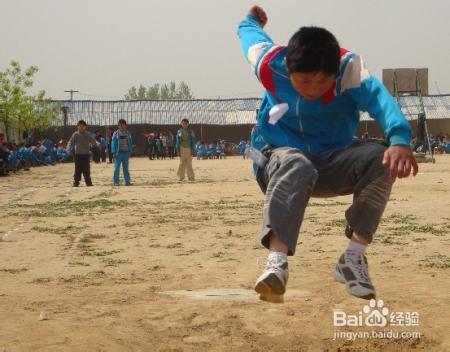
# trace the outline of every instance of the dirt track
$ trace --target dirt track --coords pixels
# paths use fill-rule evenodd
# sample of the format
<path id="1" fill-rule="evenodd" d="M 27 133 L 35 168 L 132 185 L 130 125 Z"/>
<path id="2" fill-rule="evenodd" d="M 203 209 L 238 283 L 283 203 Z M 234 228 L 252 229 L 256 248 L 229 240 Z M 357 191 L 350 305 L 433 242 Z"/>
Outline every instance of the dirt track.
<path id="1" fill-rule="evenodd" d="M 381 339 L 333 340 L 333 309 L 341 309 L 350 314 L 357 314 L 366 302 L 349 296 L 342 285 L 332 281 L 330 271 L 347 242 L 343 232 L 343 213 L 352 198 L 312 199 L 301 231 L 298 254 L 290 260 L 290 280 L 285 304 L 277 305 L 260 302 L 252 291 L 254 281 L 261 271 L 266 251 L 259 246 L 258 237 L 263 197 L 251 175 L 249 162 L 239 159 L 193 161 L 198 180 L 194 183 L 176 183 L 175 178 L 176 161 L 131 160 L 131 170 L 134 186 L 113 188 L 111 184 L 112 167 L 104 164 L 91 166 L 95 187 L 70 188 L 73 164 L 41 168 L 0 179 L 0 194 L 3 213 L 0 225 L 0 333 L 0 351 L 255 351 L 319 351 L 323 350 L 400 351 L 416 348 L 426 351 L 450 351 L 450 156 L 439 156 L 435 165 L 422 163 L 418 177 L 397 182 L 375 241 L 368 251 L 371 273 L 379 297 L 391 311 L 414 311 L 420 313 L 420 325 L 406 330 L 421 332 L 422 339 Z M 361 327 L 341 329 L 343 331 L 362 331 Z"/>

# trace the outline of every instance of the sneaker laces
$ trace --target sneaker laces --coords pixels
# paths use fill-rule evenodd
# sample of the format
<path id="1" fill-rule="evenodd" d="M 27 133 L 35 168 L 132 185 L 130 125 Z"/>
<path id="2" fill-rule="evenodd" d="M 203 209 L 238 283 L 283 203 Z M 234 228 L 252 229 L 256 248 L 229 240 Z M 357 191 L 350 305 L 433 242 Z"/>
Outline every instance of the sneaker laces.
<path id="1" fill-rule="evenodd" d="M 287 271 L 287 267 L 286 269 L 281 268 L 284 263 L 288 263 L 285 261 L 283 261 L 278 258 L 270 258 L 272 259 L 267 259 L 266 268 L 266 270 L 273 270 L 277 272 L 280 272 Z"/>
<path id="2" fill-rule="evenodd" d="M 360 278 L 367 283 L 371 283 L 368 272 L 368 267 L 365 263 L 364 256 L 359 254 L 358 259 L 350 255 L 348 256 L 351 261 L 353 265 L 352 265 L 354 269 L 357 273 L 358 274 L 358 278 Z"/>

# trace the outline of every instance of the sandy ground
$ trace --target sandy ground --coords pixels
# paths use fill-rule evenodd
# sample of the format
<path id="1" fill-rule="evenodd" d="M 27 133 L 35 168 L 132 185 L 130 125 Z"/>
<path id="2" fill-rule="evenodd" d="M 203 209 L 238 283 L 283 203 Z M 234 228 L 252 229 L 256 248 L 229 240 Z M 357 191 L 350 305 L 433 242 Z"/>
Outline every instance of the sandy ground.
<path id="1" fill-rule="evenodd" d="M 0 179 L 1 215 L 0 230 L 0 351 L 336 351 L 450 351 L 450 156 L 438 156 L 436 164 L 422 164 L 418 177 L 397 182 L 375 241 L 368 251 L 371 274 L 378 294 L 390 311 L 420 313 L 419 326 L 404 328 L 390 326 L 374 330 L 419 331 L 422 338 L 364 339 L 333 339 L 335 331 L 353 332 L 372 331 L 366 327 L 333 327 L 333 312 L 340 309 L 349 314 L 358 314 L 367 302 L 348 295 L 343 286 L 331 279 L 330 272 L 347 243 L 343 230 L 343 214 L 352 197 L 311 200 L 300 235 L 298 254 L 290 259 L 290 280 L 284 305 L 260 302 L 251 289 L 261 271 L 266 252 L 260 245 L 258 238 L 263 197 L 251 175 L 249 162 L 236 157 L 225 160 L 193 161 L 198 180 L 193 183 L 176 183 L 175 178 L 176 161 L 151 161 L 144 159 L 131 159 L 131 171 L 134 187 L 111 187 L 112 166 L 104 164 L 91 166 L 95 187 L 71 188 L 72 164 L 43 167 Z"/>

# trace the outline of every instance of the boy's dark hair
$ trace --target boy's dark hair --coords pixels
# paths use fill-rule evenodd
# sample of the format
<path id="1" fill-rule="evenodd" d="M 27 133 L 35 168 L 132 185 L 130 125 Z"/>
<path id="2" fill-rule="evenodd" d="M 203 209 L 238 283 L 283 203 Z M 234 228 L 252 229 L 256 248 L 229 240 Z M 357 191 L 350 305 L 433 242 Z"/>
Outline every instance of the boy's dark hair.
<path id="1" fill-rule="evenodd" d="M 189 125 L 189 120 L 186 118 L 184 118 L 180 121 L 183 122 L 187 122 Z"/>
<path id="2" fill-rule="evenodd" d="M 322 72 L 327 75 L 336 75 L 339 69 L 340 61 L 340 46 L 333 34 L 324 28 L 310 26 L 312 27 L 301 27 L 291 38 L 288 43 L 286 55 L 286 64 L 289 73 L 300 72 Z"/>
<path id="3" fill-rule="evenodd" d="M 82 125 L 87 126 L 86 122 L 83 120 L 79 120 L 77 124 L 77 126 Z"/>
<path id="4" fill-rule="evenodd" d="M 118 125 L 122 124 L 127 125 L 126 120 L 125 119 L 121 119 L 118 121 Z"/>

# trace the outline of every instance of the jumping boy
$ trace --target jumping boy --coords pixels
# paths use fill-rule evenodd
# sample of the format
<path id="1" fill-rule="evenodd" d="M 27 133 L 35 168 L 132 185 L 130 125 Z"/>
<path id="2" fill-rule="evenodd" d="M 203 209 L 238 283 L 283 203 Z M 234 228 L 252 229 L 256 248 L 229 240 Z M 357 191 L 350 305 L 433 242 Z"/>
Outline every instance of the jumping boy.
<path id="1" fill-rule="evenodd" d="M 244 20 L 239 24 L 238 33 L 243 51 L 259 80 L 266 90 L 259 110 L 255 132 L 259 136 L 252 136 L 252 141 L 264 141 L 258 146 L 269 161 L 257 170 L 257 180 L 265 195 L 261 243 L 270 250 L 265 271 L 256 281 L 255 289 L 263 300 L 282 303 L 288 277 L 288 266 L 287 257 L 295 254 L 297 240 L 305 209 L 311 196 L 326 197 L 353 194 L 353 203 L 346 211 L 347 228 L 346 233 L 350 240 L 347 248 L 340 257 L 333 275 L 336 280 L 346 284 L 347 292 L 357 297 L 368 299 L 375 297 L 375 290 L 369 276 L 367 260 L 364 254 L 367 246 L 372 240 L 389 197 L 395 178 L 408 177 L 413 169 L 413 175 L 417 175 L 418 167 L 409 145 L 411 133 L 409 125 L 392 97 L 381 83 L 368 72 L 361 57 L 340 47 L 334 36 L 324 28 L 314 27 L 302 27 L 291 38 L 287 47 L 275 45 L 263 29 L 267 22 L 267 15 L 261 7 L 253 6 Z M 352 144 L 352 139 L 359 120 L 359 111 L 366 111 L 383 127 L 387 145 L 378 143 Z"/>
<path id="2" fill-rule="evenodd" d="M 81 178 L 82 173 L 87 187 L 88 186 L 93 186 L 90 174 L 90 145 L 97 147 L 96 141 L 93 134 L 86 130 L 87 126 L 86 122 L 83 120 L 79 120 L 77 126 L 77 131 L 73 133 L 68 143 L 67 148 L 68 153 L 71 154 L 74 152 L 75 169 L 74 176 L 74 181 L 73 186 L 78 188 Z"/>
<path id="3" fill-rule="evenodd" d="M 130 186 L 131 182 L 129 172 L 129 157 L 132 152 L 133 146 L 132 138 L 130 133 L 127 129 L 127 124 L 124 119 L 120 119 L 118 123 L 118 127 L 119 129 L 115 131 L 112 137 L 111 149 L 114 156 L 114 167 L 113 184 L 118 187 L 120 183 L 119 175 L 120 171 L 120 165 L 122 165 L 123 173 L 125 181 L 125 186 Z"/>
<path id="4" fill-rule="evenodd" d="M 183 181 L 185 177 L 185 173 L 187 172 L 188 179 L 192 181 L 196 180 L 192 166 L 192 155 L 195 151 L 195 138 L 194 133 L 189 127 L 189 123 L 188 119 L 184 118 L 181 122 L 181 129 L 177 132 L 176 143 L 176 148 L 179 154 L 180 162 L 178 170 L 177 175 L 179 181 Z"/>

